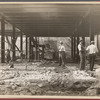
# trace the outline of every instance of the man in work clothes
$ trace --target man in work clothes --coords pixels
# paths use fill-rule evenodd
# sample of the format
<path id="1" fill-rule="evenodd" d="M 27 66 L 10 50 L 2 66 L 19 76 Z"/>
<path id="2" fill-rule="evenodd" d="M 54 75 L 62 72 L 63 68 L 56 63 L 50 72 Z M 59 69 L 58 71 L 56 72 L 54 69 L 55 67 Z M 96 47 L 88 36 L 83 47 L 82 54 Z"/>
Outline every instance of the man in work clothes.
<path id="1" fill-rule="evenodd" d="M 83 44 L 83 40 L 80 40 L 80 42 L 78 46 L 79 53 L 80 59 L 80 70 L 84 70 L 85 68 L 85 48 Z"/>
<path id="2" fill-rule="evenodd" d="M 90 69 L 92 72 L 93 70 L 95 61 L 96 55 L 96 54 L 98 51 L 97 47 L 94 45 L 94 41 L 91 41 L 91 44 L 85 49 L 88 51 L 89 57 Z"/>
<path id="3" fill-rule="evenodd" d="M 9 63 L 11 59 L 10 52 L 9 48 L 8 50 L 7 48 L 6 57 L 7 63 Z"/>
<path id="4" fill-rule="evenodd" d="M 65 66 L 65 48 L 62 41 L 60 41 L 60 45 L 58 49 L 59 51 L 59 66 L 63 65 L 64 68 Z"/>

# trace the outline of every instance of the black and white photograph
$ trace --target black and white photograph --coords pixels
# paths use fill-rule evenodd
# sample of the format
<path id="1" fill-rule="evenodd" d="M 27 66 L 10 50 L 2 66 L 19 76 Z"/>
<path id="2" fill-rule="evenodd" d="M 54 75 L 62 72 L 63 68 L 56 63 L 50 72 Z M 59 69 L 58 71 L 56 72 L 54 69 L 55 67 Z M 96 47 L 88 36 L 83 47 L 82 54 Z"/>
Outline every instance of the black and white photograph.
<path id="1" fill-rule="evenodd" d="M 100 3 L 98 2 L 39 2 L 0 2 L 0 95 L 27 96 L 56 96 L 56 97 L 60 96 L 64 97 L 71 96 L 69 97 L 76 96 L 88 97 L 91 96 L 100 96 Z"/>

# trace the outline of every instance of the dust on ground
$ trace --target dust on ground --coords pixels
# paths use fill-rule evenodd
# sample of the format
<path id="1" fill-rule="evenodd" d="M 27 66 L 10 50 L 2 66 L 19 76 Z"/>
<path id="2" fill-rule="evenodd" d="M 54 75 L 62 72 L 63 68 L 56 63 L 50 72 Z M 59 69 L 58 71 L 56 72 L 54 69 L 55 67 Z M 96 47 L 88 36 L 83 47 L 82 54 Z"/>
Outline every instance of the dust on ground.
<path id="1" fill-rule="evenodd" d="M 100 70 L 97 70 L 93 72 L 87 71 L 80 71 L 79 69 L 79 65 L 77 64 L 71 63 L 73 64 L 66 64 L 66 66 L 64 69 L 62 66 L 58 66 L 58 64 L 53 61 L 41 61 L 39 62 L 30 62 L 16 63 L 14 64 L 14 68 L 9 68 L 9 65 L 5 64 L 1 64 L 0 67 L 0 95 L 52 95 L 71 96 L 82 96 L 89 95 L 87 96 L 94 95 L 98 95 L 100 91 L 99 92 L 99 88 L 93 87 L 94 85 L 92 84 L 96 84 L 95 87 L 97 84 L 97 83 L 99 84 L 98 80 L 99 78 L 99 74 Z M 99 69 L 100 67 L 99 65 L 94 66 Z M 86 66 L 87 68 L 88 70 L 88 66 Z M 98 85 L 97 87 L 99 87 Z M 95 93 L 94 91 L 95 89 Z"/>

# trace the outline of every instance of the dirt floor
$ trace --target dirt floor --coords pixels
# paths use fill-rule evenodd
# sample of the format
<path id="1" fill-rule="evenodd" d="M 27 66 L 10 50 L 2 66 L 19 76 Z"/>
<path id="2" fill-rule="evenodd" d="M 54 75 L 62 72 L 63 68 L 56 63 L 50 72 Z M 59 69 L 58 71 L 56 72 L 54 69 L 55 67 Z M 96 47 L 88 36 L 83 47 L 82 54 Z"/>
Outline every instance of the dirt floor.
<path id="1" fill-rule="evenodd" d="M 99 95 L 100 92 L 99 87 L 100 82 L 98 80 L 100 77 L 99 72 L 100 74 L 100 65 L 95 64 L 95 71 L 92 72 L 88 70 L 89 66 L 88 64 L 86 67 L 86 71 L 80 71 L 79 69 L 79 65 L 77 64 L 71 63 L 73 64 L 66 64 L 66 67 L 64 68 L 60 66 L 58 66 L 58 64 L 53 61 L 49 61 L 33 62 L 28 62 L 24 61 L 23 63 L 16 63 L 14 64 L 14 68 L 9 68 L 9 65 L 5 64 L 0 64 L 0 95 L 52 95 L 71 96 L 84 96 Z"/>

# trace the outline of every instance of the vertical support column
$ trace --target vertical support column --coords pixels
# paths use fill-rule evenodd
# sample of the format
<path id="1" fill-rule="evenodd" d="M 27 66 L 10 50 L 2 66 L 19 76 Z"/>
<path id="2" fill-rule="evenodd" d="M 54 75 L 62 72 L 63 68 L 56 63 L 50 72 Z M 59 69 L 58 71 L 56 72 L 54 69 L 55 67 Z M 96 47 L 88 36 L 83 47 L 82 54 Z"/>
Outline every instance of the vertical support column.
<path id="1" fill-rule="evenodd" d="M 71 57 L 73 60 L 73 37 L 71 37 Z"/>
<path id="2" fill-rule="evenodd" d="M 13 28 L 12 37 L 12 60 L 15 61 L 15 26 L 13 24 Z"/>
<path id="3" fill-rule="evenodd" d="M 35 56 L 35 60 L 39 59 L 38 58 L 38 48 L 37 37 L 35 37 L 35 53 L 36 51 Z"/>
<path id="4" fill-rule="evenodd" d="M 95 11 L 92 11 L 91 13 L 90 11 L 89 22 L 89 31 L 90 41 L 94 41 L 94 17 L 93 13 Z M 93 9 L 92 8 L 92 10 L 93 10 Z"/>
<path id="5" fill-rule="evenodd" d="M 90 41 L 94 41 L 94 33 L 91 33 L 90 37 Z"/>
<path id="6" fill-rule="evenodd" d="M 42 59 L 44 59 L 44 50 L 45 46 L 43 46 L 42 49 Z"/>
<path id="7" fill-rule="evenodd" d="M 85 47 L 85 37 L 83 35 L 82 40 L 83 40 L 83 44 Z"/>
<path id="8" fill-rule="evenodd" d="M 20 49 L 22 53 L 23 50 L 23 38 L 22 31 L 21 29 L 20 41 Z"/>
<path id="9" fill-rule="evenodd" d="M 31 37 L 29 37 L 29 61 L 31 58 Z"/>
<path id="10" fill-rule="evenodd" d="M 100 45 L 99 47 L 100 44 L 99 39 L 99 35 L 97 35 L 97 45 L 99 53 L 100 56 Z"/>
<path id="11" fill-rule="evenodd" d="M 2 16 L 1 23 L 1 63 L 4 63 L 5 61 L 5 27 L 4 18 Z"/>
<path id="12" fill-rule="evenodd" d="M 38 52 L 37 56 L 37 60 L 40 60 L 39 53 L 39 37 L 37 37 L 37 54 Z"/>
<path id="13" fill-rule="evenodd" d="M 27 38 L 27 34 L 26 37 L 26 60 L 27 58 L 27 50 L 28 52 L 27 46 L 28 48 L 27 41 L 28 43 Z"/>
<path id="14" fill-rule="evenodd" d="M 74 35 L 73 39 L 74 37 L 73 49 L 73 55 L 75 61 L 76 55 L 75 57 L 76 51 L 76 39 Z"/>
<path id="15" fill-rule="evenodd" d="M 93 27 L 92 26 L 94 25 L 90 25 L 94 23 L 92 22 L 90 22 L 89 27 L 89 31 L 90 41 L 94 41 L 94 29 L 92 29 Z"/>
<path id="16" fill-rule="evenodd" d="M 77 62 L 79 62 L 79 52 L 78 48 L 79 40 L 79 36 L 77 36 Z"/>

